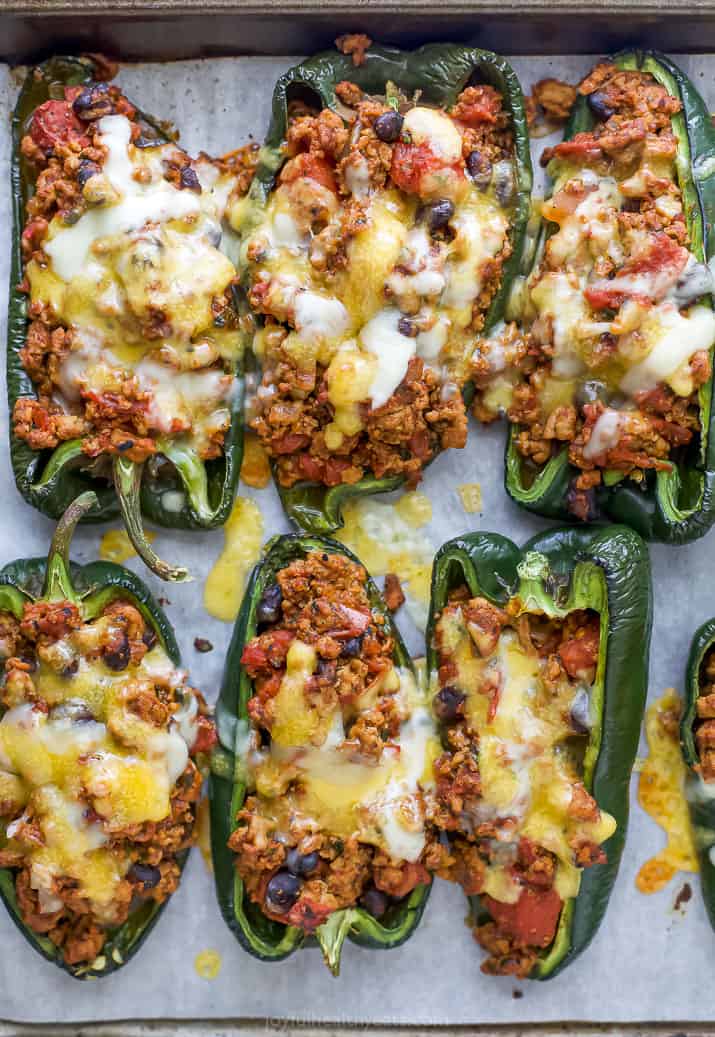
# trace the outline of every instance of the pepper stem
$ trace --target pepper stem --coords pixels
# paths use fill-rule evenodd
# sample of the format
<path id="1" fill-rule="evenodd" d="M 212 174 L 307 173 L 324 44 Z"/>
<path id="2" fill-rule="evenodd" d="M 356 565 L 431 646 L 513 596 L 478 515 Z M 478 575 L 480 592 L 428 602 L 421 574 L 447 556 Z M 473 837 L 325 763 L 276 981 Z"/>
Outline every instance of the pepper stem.
<path id="1" fill-rule="evenodd" d="M 315 936 L 321 948 L 325 962 L 334 976 L 339 976 L 341 953 L 344 942 L 358 914 L 352 907 L 332 912 L 326 921 L 315 930 Z"/>
<path id="2" fill-rule="evenodd" d="M 69 549 L 76 528 L 79 522 L 98 502 L 96 494 L 90 490 L 81 494 L 70 504 L 57 524 L 52 540 L 48 556 L 42 597 L 48 601 L 68 600 L 76 602 L 78 600 L 72 585 L 70 572 Z"/>
<path id="3" fill-rule="evenodd" d="M 115 487 L 127 533 L 137 553 L 151 570 L 162 579 L 173 582 L 182 582 L 190 579 L 187 568 L 172 566 L 158 557 L 147 541 L 143 527 L 140 503 L 140 494 L 143 465 L 117 455 L 114 459 L 113 467 Z"/>

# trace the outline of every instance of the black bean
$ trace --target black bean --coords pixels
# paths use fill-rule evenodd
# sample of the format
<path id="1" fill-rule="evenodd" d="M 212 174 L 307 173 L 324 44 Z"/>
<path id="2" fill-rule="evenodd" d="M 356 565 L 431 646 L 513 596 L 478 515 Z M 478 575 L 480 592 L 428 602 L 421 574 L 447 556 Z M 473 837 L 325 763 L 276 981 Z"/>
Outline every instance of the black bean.
<path id="1" fill-rule="evenodd" d="M 316 670 L 316 676 L 332 680 L 335 676 L 337 665 L 335 660 L 319 658 Z"/>
<path id="2" fill-rule="evenodd" d="M 408 317 L 402 315 L 398 322 L 398 329 L 399 333 L 407 337 L 412 338 L 417 337 L 419 330 L 416 323 Z"/>
<path id="3" fill-rule="evenodd" d="M 351 658 L 358 657 L 360 654 L 362 646 L 362 637 L 354 637 L 344 641 L 341 652 L 341 656 Z"/>
<path id="4" fill-rule="evenodd" d="M 316 869 L 319 862 L 319 855 L 316 851 L 303 855 L 295 848 L 291 848 L 286 855 L 286 866 L 289 872 L 296 876 L 306 876 Z"/>
<path id="5" fill-rule="evenodd" d="M 138 862 L 133 864 L 128 873 L 129 880 L 143 886 L 144 890 L 152 889 L 157 886 L 161 879 L 161 873 L 159 868 Z"/>
<path id="6" fill-rule="evenodd" d="M 155 630 L 151 627 L 147 627 L 142 637 L 142 642 L 146 645 L 148 650 L 151 650 L 156 644 L 158 640 L 158 636 Z"/>
<path id="7" fill-rule="evenodd" d="M 479 190 L 484 191 L 490 185 L 492 174 L 492 164 L 488 157 L 475 149 L 468 154 L 466 161 L 467 169 L 472 179 Z"/>
<path id="8" fill-rule="evenodd" d="M 276 873 L 270 880 L 266 889 L 265 902 L 270 911 L 277 913 L 285 913 L 294 905 L 300 894 L 302 883 L 300 879 L 285 869 Z"/>
<path id="9" fill-rule="evenodd" d="M 608 392 L 605 384 L 596 380 L 587 380 L 579 386 L 575 397 L 575 401 L 580 408 L 587 403 L 593 403 L 597 401 L 606 402 L 608 398 Z"/>
<path id="10" fill-rule="evenodd" d="M 575 485 L 575 481 L 572 481 L 566 496 L 567 510 L 576 518 L 584 522 L 591 522 L 596 520 L 600 515 L 595 489 L 592 487 L 588 489 L 580 489 Z"/>
<path id="11" fill-rule="evenodd" d="M 201 194 L 201 185 L 196 172 L 190 165 L 186 165 L 181 169 L 180 178 L 180 184 L 182 188 L 188 189 Z"/>
<path id="12" fill-rule="evenodd" d="M 78 183 L 81 188 L 87 183 L 87 181 L 101 172 L 100 166 L 96 163 L 89 160 L 82 160 L 79 165 L 77 176 Z"/>
<path id="13" fill-rule="evenodd" d="M 78 117 L 86 121 L 99 119 L 114 112 L 114 103 L 109 93 L 109 89 L 106 83 L 99 83 L 83 90 L 73 101 L 73 110 Z"/>
<path id="14" fill-rule="evenodd" d="M 280 608 L 282 601 L 282 593 L 278 582 L 270 585 L 265 589 L 256 609 L 256 620 L 258 624 L 276 623 L 280 618 L 281 613 Z"/>
<path id="15" fill-rule="evenodd" d="M 463 712 L 463 707 L 465 700 L 465 695 L 452 685 L 447 685 L 440 690 L 433 698 L 433 711 L 435 715 L 441 722 L 448 723 L 453 723 Z"/>
<path id="16" fill-rule="evenodd" d="M 127 634 L 125 632 L 118 644 L 114 645 L 107 651 L 103 655 L 103 659 L 106 666 L 113 671 L 122 671 L 128 667 L 131 657 L 131 650 Z"/>
<path id="17" fill-rule="evenodd" d="M 68 678 L 74 676 L 77 672 L 79 668 L 79 658 L 75 658 L 65 665 L 61 672 L 61 677 Z"/>
<path id="18" fill-rule="evenodd" d="M 402 116 L 394 110 L 390 110 L 380 115 L 373 124 L 376 135 L 382 142 L 395 142 L 399 137 L 403 126 L 404 120 Z"/>
<path id="19" fill-rule="evenodd" d="M 360 898 L 360 902 L 366 911 L 374 917 L 379 918 L 384 915 L 389 905 L 389 901 L 387 895 L 375 887 L 370 887 L 364 892 Z"/>
<path id="20" fill-rule="evenodd" d="M 74 723 L 85 723 L 94 720 L 94 717 L 86 702 L 80 699 L 70 698 L 51 709 L 50 716 L 53 721 L 60 720 L 68 720 Z"/>
<path id="21" fill-rule="evenodd" d="M 455 208 L 453 202 L 449 199 L 439 199 L 432 203 L 427 210 L 427 217 L 428 225 L 431 231 L 436 231 L 446 226 L 454 214 Z"/>
<path id="22" fill-rule="evenodd" d="M 514 172 L 511 163 L 507 161 L 500 161 L 494 168 L 494 189 L 497 200 L 501 206 L 508 206 L 511 202 L 514 196 L 515 190 Z"/>
<path id="23" fill-rule="evenodd" d="M 570 711 L 570 719 L 571 725 L 574 731 L 580 734 L 585 734 L 589 732 L 591 727 L 590 712 L 590 698 L 588 690 L 584 687 L 579 687 L 571 704 Z"/>
<path id="24" fill-rule="evenodd" d="M 595 91 L 587 96 L 587 103 L 593 115 L 600 121 L 606 121 L 613 115 L 615 110 L 607 103 L 606 96 L 603 91 Z"/>

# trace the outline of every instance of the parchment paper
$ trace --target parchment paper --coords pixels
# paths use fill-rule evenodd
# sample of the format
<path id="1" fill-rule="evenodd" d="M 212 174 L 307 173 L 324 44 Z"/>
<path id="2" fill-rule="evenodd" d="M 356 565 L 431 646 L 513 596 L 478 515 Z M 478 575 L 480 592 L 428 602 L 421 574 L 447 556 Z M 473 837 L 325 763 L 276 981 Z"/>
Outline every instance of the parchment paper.
<path id="1" fill-rule="evenodd" d="M 421 926 L 404 947 L 380 954 L 345 944 L 341 978 L 332 979 L 317 950 L 305 950 L 276 965 L 262 964 L 243 952 L 223 922 L 214 899 L 213 882 L 198 851 L 194 851 L 181 886 L 149 940 L 135 959 L 118 973 L 100 981 L 78 983 L 38 957 L 0 909 L 0 1016 L 17 1021 L 79 1021 L 127 1018 L 248 1018 L 396 1023 L 445 1024 L 563 1020 L 603 1021 L 704 1020 L 713 1018 L 712 974 L 715 938 L 707 922 L 696 876 L 679 876 L 662 892 L 646 898 L 635 889 L 634 878 L 640 865 L 664 844 L 663 832 L 639 809 L 633 796 L 632 817 L 620 873 L 605 922 L 590 948 L 564 974 L 545 984 L 483 977 L 478 969 L 482 956 L 464 923 L 466 904 L 460 889 L 437 881 Z M 293 61 L 262 58 L 241 58 L 125 67 L 119 81 L 151 113 L 176 121 L 187 149 L 222 153 L 265 130 L 273 81 Z M 484 429 L 472 424 L 467 449 L 443 454 L 428 471 L 422 487 L 432 500 L 434 516 L 427 530 L 436 547 L 447 538 L 474 528 L 503 532 L 520 543 L 545 525 L 510 503 L 502 487 L 503 426 Z M 656 545 L 651 549 L 656 596 L 650 679 L 651 699 L 670 686 L 682 687 L 685 658 L 693 629 L 715 612 L 715 586 L 709 566 L 715 547 L 715 532 L 690 546 L 679 549 Z M 188 534 L 159 531 L 155 545 L 161 556 L 187 564 L 196 578 L 191 584 L 169 588 L 149 576 L 138 561 L 128 563 L 164 598 L 194 682 L 214 701 L 231 627 L 208 617 L 202 606 L 203 582 L 222 545 L 222 533 Z M 25 504 L 16 492 L 9 464 L 4 385 L 0 405 L 0 562 L 46 552 L 53 525 Z M 0 66 L 0 286 L 7 282 L 10 246 L 8 120 L 19 80 L 6 66 Z M 553 74 L 575 81 L 593 62 L 588 57 L 512 59 L 526 91 L 536 79 Z M 710 103 L 715 106 L 715 57 L 678 58 Z M 269 535 L 288 530 L 272 487 L 256 492 L 242 486 L 240 492 L 258 499 Z M 104 526 L 80 530 L 75 539 L 73 555 L 80 563 L 96 557 Z M 456 490 L 457 484 L 480 481 L 483 492 L 483 515 L 466 515 Z M 223 967 L 215 980 L 201 979 L 193 967 L 196 954 L 211 947 L 220 953 Z M 694 896 L 683 913 L 672 908 L 684 877 L 693 881 Z M 420 636 L 405 618 L 401 623 L 413 653 L 423 654 Z M 192 645 L 195 636 L 209 638 L 215 649 L 199 655 Z M 0 287 L 0 321 L 4 332 L 6 293 Z"/>

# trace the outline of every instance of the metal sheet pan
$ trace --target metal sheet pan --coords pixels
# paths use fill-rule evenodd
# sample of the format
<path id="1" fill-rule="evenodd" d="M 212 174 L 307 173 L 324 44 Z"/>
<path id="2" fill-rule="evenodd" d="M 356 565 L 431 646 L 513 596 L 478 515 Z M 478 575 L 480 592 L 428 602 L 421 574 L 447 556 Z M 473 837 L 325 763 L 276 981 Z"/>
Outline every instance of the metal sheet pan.
<path id="1" fill-rule="evenodd" d="M 302 1032 L 309 1035 L 357 1029 L 380 1036 L 391 1033 L 574 1033 L 705 1033 L 713 1010 L 708 995 L 715 942 L 696 892 L 684 915 L 672 909 L 679 883 L 648 899 L 635 892 L 634 877 L 641 863 L 662 845 L 662 833 L 634 806 L 626 853 L 607 919 L 591 949 L 561 977 L 546 985 L 480 977 L 478 952 L 463 921 L 466 909 L 459 889 L 439 884 L 420 930 L 405 947 L 381 956 L 349 946 L 339 982 L 327 975 L 317 952 L 307 951 L 288 962 L 266 967 L 243 954 L 225 928 L 215 905 L 209 876 L 198 853 L 194 854 L 183 885 L 149 943 L 135 961 L 107 981 L 80 986 L 34 956 L 4 916 L 0 914 L 0 985 L 5 1033 L 47 1033 L 47 1023 L 87 1023 L 95 1034 L 238 1033 Z M 230 14 L 211 6 L 198 17 L 170 4 L 154 5 L 149 18 L 134 4 L 118 3 L 119 16 L 102 17 L 93 0 L 81 6 L 32 3 L 5 5 L 0 42 L 6 56 L 25 57 L 73 42 L 73 50 L 123 50 L 131 56 L 252 52 L 263 56 L 124 67 L 120 81 L 147 109 L 177 122 L 188 150 L 224 151 L 265 128 L 272 82 L 291 60 L 270 56 L 269 48 L 285 49 L 287 40 L 311 50 L 350 27 L 326 6 L 258 18 L 255 5 Z M 466 452 L 446 454 L 428 471 L 424 487 L 435 513 L 427 531 L 434 545 L 468 528 L 495 529 L 522 541 L 543 525 L 508 502 L 502 487 L 502 428 L 472 428 Z M 650 695 L 681 684 L 685 650 L 693 628 L 715 610 L 707 564 L 715 546 L 715 534 L 682 549 L 652 548 L 657 599 Z M 168 590 L 154 581 L 155 592 L 166 595 L 194 681 L 214 699 L 231 629 L 206 615 L 201 602 L 202 583 L 221 546 L 221 532 L 198 536 L 160 532 L 157 544 L 164 556 L 186 559 L 197 582 Z M 592 59 L 567 55 L 586 48 L 569 42 L 568 20 L 577 22 L 581 40 L 599 40 L 604 21 L 568 3 L 555 7 L 531 1 L 520 14 L 518 34 L 510 22 L 489 21 L 490 42 L 505 52 L 558 49 L 560 55 L 512 59 L 525 87 L 546 74 L 575 79 Z M 7 418 L 0 404 L 0 478 L 7 489 L 0 528 L 0 562 L 45 550 L 51 524 L 30 510 L 13 491 L 6 441 Z M 443 6 L 450 32 L 428 7 L 412 2 L 399 18 L 385 5 L 371 4 L 365 18 L 378 18 L 389 41 L 430 31 L 432 38 L 485 39 L 486 25 L 454 4 Z M 677 19 L 653 22 L 653 3 L 613 10 L 607 21 L 618 19 L 619 45 L 635 37 L 649 18 L 649 36 L 670 32 Z M 8 134 L 0 132 L 0 283 L 5 279 L 9 251 Z M 679 61 L 715 105 L 715 57 L 684 55 Z M 482 516 L 466 516 L 455 488 L 464 481 L 480 481 L 485 498 Z M 263 510 L 267 535 L 287 529 L 272 488 L 254 492 Z M 223 968 L 215 981 L 200 980 L 193 968 L 195 954 L 208 947 L 219 949 Z M 6 127 L 18 79 L 7 66 L 0 66 L 0 126 Z M 96 556 L 102 528 L 81 531 L 74 552 L 80 562 Z M 686 26 L 708 16 L 712 4 L 685 6 L 678 0 L 670 7 Z M 194 636 L 208 637 L 216 648 L 206 656 L 193 651 Z M 412 650 L 420 652 L 420 632 L 402 622 Z M 56 1034 L 88 1032 L 74 1027 L 51 1030 Z M 5 321 L 5 297 L 0 297 L 0 329 Z M 502 7 L 513 20 L 516 8 Z"/>

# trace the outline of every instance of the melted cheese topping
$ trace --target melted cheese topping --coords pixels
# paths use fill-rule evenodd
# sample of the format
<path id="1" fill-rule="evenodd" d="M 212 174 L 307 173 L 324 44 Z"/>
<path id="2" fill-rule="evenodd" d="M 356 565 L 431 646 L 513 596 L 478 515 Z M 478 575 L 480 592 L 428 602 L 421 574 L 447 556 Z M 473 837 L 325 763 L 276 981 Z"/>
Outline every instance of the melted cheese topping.
<path id="1" fill-rule="evenodd" d="M 197 702 L 192 692 L 184 688 L 185 674 L 175 668 L 159 644 L 137 665 L 120 672 L 111 671 L 100 661 L 81 656 L 76 675 L 63 677 L 42 663 L 32 676 L 39 695 L 51 708 L 49 714 L 35 708 L 32 702 L 23 702 L 5 712 L 0 722 L 0 767 L 20 785 L 28 814 L 38 823 L 43 843 L 19 843 L 30 865 L 32 887 L 39 891 L 41 911 L 52 912 L 63 905 L 52 892 L 54 878 L 71 878 L 100 922 L 111 924 L 114 919 L 116 889 L 132 862 L 127 854 L 108 845 L 111 834 L 131 825 L 164 820 L 170 813 L 170 794 L 186 766 L 196 735 Z M 137 681 L 160 679 L 179 694 L 180 707 L 163 729 L 142 719 L 132 711 L 128 697 Z M 58 652 L 75 653 L 74 638 L 92 630 L 92 624 L 58 642 Z M 24 815 L 6 827 L 10 849 L 16 836 L 21 838 Z M 94 625 L 108 622 L 101 617 Z"/>
<path id="2" fill-rule="evenodd" d="M 587 168 L 580 170 L 560 165 L 553 197 L 542 204 L 542 214 L 559 227 L 546 241 L 544 260 L 531 280 L 527 311 L 536 339 L 554 348 L 553 377 L 568 382 L 586 375 L 590 366 L 615 394 L 619 392 L 632 398 L 665 382 L 678 395 L 688 397 L 695 387 L 689 364 L 696 351 L 711 349 L 715 340 L 715 315 L 709 306 L 695 305 L 682 310 L 675 304 L 677 272 L 667 268 L 650 269 L 647 261 L 642 271 L 606 278 L 595 276 L 595 261 L 605 259 L 618 268 L 628 260 L 647 254 L 652 240 L 646 231 L 619 226 L 618 215 L 627 199 L 640 197 L 652 186 L 650 165 L 656 162 L 663 193 L 660 199 L 669 211 L 681 203 L 667 192 L 675 178 L 674 163 L 646 154 L 638 174 L 620 183 L 610 176 L 599 175 Z M 615 316 L 597 320 L 584 293 L 589 289 L 613 293 Z M 604 360 L 597 348 L 604 333 L 614 337 L 618 348 Z M 688 268 L 697 267 L 696 257 L 689 255 Z M 569 402 L 573 401 L 573 386 L 568 389 Z M 597 454 L 595 447 L 586 457 Z"/>
<path id="3" fill-rule="evenodd" d="M 554 887 L 563 900 L 577 895 L 581 879 L 569 839 L 574 833 L 600 845 L 615 831 L 615 820 L 603 811 L 595 822 L 575 821 L 568 812 L 574 782 L 579 780 L 565 746 L 574 733 L 567 719 L 577 689 L 564 678 L 555 691 L 545 689 L 541 679 L 541 659 L 524 651 L 514 631 L 507 629 L 501 634 L 495 653 L 484 660 L 476 651 L 461 609 L 445 611 L 439 621 L 440 643 L 457 668 L 456 684 L 466 695 L 465 713 L 471 729 L 478 735 L 481 790 L 478 816 L 465 819 L 465 824 L 511 818 L 517 822 L 513 838 L 526 837 L 554 854 L 558 860 Z M 504 853 L 504 860 L 493 860 L 487 867 L 484 892 L 503 902 L 515 903 L 523 887 L 511 876 L 509 853 Z M 490 697 L 479 690 L 486 681 L 499 689 L 496 707 L 490 710 Z"/>
<path id="4" fill-rule="evenodd" d="M 685 793 L 686 768 L 682 758 L 677 733 L 665 728 L 660 721 L 660 714 L 664 712 L 680 715 L 681 701 L 674 689 L 669 689 L 662 697 L 648 707 L 646 714 L 645 729 L 650 753 L 641 770 L 638 787 L 638 803 L 646 812 L 666 833 L 666 846 L 641 866 L 636 877 L 636 886 L 640 892 L 648 894 L 660 891 L 680 870 L 692 872 L 699 871 Z"/>
<path id="5" fill-rule="evenodd" d="M 428 496 L 418 492 L 402 494 L 395 505 L 366 498 L 347 500 L 343 510 L 344 526 L 335 535 L 358 556 L 372 575 L 383 576 L 388 573 L 397 573 L 406 593 L 406 608 L 414 624 L 422 631 L 426 628 L 430 595 L 431 573 L 435 547 L 421 530 L 432 518 L 432 506 Z"/>
<path id="6" fill-rule="evenodd" d="M 295 640 L 288 651 L 286 671 L 274 703 L 275 715 L 269 752 L 260 755 L 252 773 L 258 794 L 264 796 L 261 812 L 283 824 L 295 823 L 297 817 L 343 839 L 355 835 L 362 841 L 384 848 L 395 860 L 417 861 L 425 845 L 423 790 L 432 787 L 431 763 L 438 751 L 434 723 L 410 670 L 393 669 L 384 674 L 379 692 L 397 694 L 408 718 L 402 723 L 398 737 L 386 744 L 377 763 L 352 761 L 341 746 L 345 738 L 343 715 L 339 707 L 332 716 L 322 717 L 309 705 L 303 688 L 317 661 L 312 647 Z"/>
<path id="7" fill-rule="evenodd" d="M 356 152 L 345 168 L 345 187 L 364 208 L 364 220 L 346 242 L 346 268 L 325 273 L 316 259 L 323 254 L 320 234 L 342 236 L 343 207 L 336 196 L 315 181 L 307 178 L 277 186 L 259 223 L 245 243 L 244 253 L 253 281 L 268 284 L 266 310 L 294 329 L 280 347 L 300 366 L 310 367 L 317 361 L 329 368 L 330 400 L 336 410 L 335 425 L 328 434 L 328 446 L 338 447 L 342 435 L 354 435 L 362 426 L 358 404 L 380 407 L 393 395 L 405 375 L 410 359 L 418 354 L 449 383 L 461 383 L 467 375 L 468 357 L 473 347 L 472 310 L 481 293 L 486 269 L 507 241 L 509 217 L 491 189 L 482 192 L 453 168 L 462 157 L 462 136 L 455 122 L 441 111 L 418 105 L 406 113 L 404 129 L 416 146 L 428 145 L 450 183 L 435 175 L 435 197 L 450 197 L 456 205 L 447 240 L 433 238 L 425 221 L 418 219 L 418 200 L 395 189 L 371 188 L 366 163 Z M 367 357 L 355 381 L 339 380 L 332 365 L 337 353 L 353 355 L 350 363 L 357 369 L 356 353 Z M 311 232 L 309 198 L 312 194 L 325 212 L 327 226 L 318 235 Z M 417 335 L 403 334 L 398 327 L 401 315 L 418 316 Z M 269 367 L 273 358 L 264 352 L 261 359 Z M 306 306 L 312 315 L 306 320 Z"/>
<path id="8" fill-rule="evenodd" d="M 218 248 L 224 207 L 234 181 L 204 161 L 201 173 L 208 187 L 200 193 L 179 189 L 165 179 L 163 162 L 178 152 L 173 144 L 137 149 L 131 142 L 131 122 L 122 115 L 111 115 L 98 121 L 99 141 L 108 150 L 100 173 L 88 180 L 84 193 L 89 205 L 75 223 L 68 225 L 57 215 L 52 219 L 43 248 L 50 262 L 45 267 L 32 260 L 26 270 L 33 302 L 48 304 L 54 318 L 72 331 L 71 353 L 58 364 L 57 385 L 69 404 L 84 394 L 122 391 L 123 382 L 129 377 L 138 391 L 148 393 L 148 424 L 164 435 L 188 434 L 198 450 L 215 431 L 226 426 L 234 375 L 202 370 L 220 360 L 232 362 L 241 348 L 236 331 L 214 325 L 213 300 L 221 299 L 237 273 L 233 264 Z M 158 317 L 162 334 L 155 332 Z"/>
<path id="9" fill-rule="evenodd" d="M 209 614 L 225 622 L 233 622 L 238 614 L 247 578 L 260 553 L 264 525 L 261 510 L 255 502 L 247 498 L 237 497 L 223 531 L 225 540 L 223 549 L 207 577 L 204 589 L 204 607 Z"/>

